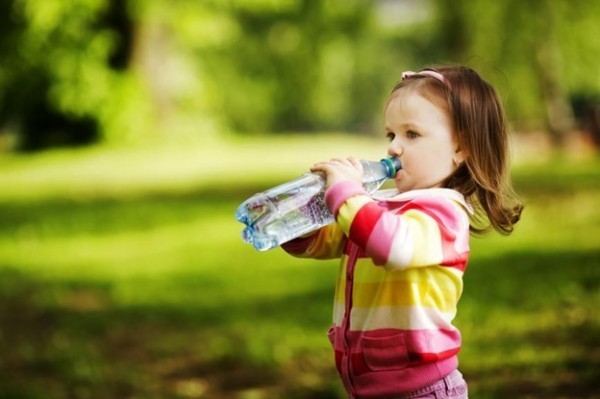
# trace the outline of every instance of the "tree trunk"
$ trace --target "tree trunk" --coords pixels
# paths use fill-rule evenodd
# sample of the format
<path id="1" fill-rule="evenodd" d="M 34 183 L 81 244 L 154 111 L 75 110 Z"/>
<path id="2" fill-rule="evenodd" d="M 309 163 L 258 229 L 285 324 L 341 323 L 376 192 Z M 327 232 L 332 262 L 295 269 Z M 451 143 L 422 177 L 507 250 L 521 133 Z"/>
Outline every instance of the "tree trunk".
<path id="1" fill-rule="evenodd" d="M 572 109 L 569 102 L 568 96 L 564 89 L 565 85 L 561 84 L 562 68 L 560 49 L 555 39 L 555 33 L 558 15 L 558 11 L 551 1 L 548 1 L 543 8 L 546 18 L 544 18 L 547 24 L 545 31 L 547 36 L 541 38 L 535 58 L 535 67 L 545 104 L 545 123 L 552 142 L 555 148 L 561 148 L 564 144 L 566 136 L 573 130 L 575 123 Z"/>

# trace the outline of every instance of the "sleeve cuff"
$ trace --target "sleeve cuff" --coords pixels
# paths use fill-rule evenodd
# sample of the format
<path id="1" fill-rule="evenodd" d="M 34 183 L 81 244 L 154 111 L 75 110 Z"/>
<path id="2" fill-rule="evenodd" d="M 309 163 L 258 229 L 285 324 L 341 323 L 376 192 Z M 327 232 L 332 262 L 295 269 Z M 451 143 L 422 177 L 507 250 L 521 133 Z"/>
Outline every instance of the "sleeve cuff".
<path id="1" fill-rule="evenodd" d="M 328 208 L 333 215 L 337 216 L 339 209 L 345 201 L 354 196 L 359 195 L 367 195 L 367 194 L 362 185 L 352 181 L 341 181 L 331 186 L 325 193 L 325 201 Z"/>
<path id="2" fill-rule="evenodd" d="M 314 233 L 306 236 L 299 237 L 285 243 L 281 244 L 281 248 L 286 252 L 293 255 L 296 254 L 300 254 L 304 253 L 313 241 L 314 239 Z"/>

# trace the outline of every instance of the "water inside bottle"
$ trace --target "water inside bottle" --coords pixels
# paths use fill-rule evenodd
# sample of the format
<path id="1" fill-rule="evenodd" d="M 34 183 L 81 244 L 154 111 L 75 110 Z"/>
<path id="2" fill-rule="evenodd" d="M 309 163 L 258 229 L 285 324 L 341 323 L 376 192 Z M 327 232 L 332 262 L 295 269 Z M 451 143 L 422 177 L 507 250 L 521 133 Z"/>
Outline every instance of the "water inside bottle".
<path id="1" fill-rule="evenodd" d="M 311 232 L 323 226 L 334 222 L 334 218 L 329 211 L 325 203 L 323 187 L 325 182 L 322 176 L 315 174 L 307 173 L 294 180 L 275 187 L 262 193 L 256 194 L 244 202 L 236 211 L 236 219 L 246 225 L 242 233 L 243 240 L 261 251 L 271 249 L 295 238 Z M 382 165 L 365 163 L 363 184 L 368 192 L 372 192 L 378 189 L 386 178 L 393 177 L 388 163 Z M 397 166 L 391 170 L 401 169 L 399 161 L 395 160 Z M 387 177 L 385 172 L 381 168 L 387 168 Z"/>
<path id="2" fill-rule="evenodd" d="M 258 194 L 245 201 L 236 211 L 236 219 L 247 225 L 242 233 L 243 240 L 261 251 L 273 248 L 301 235 L 311 232 L 323 225 L 333 222 L 333 217 L 329 212 L 324 200 L 324 194 L 317 185 L 308 184 L 295 190 L 289 190 L 284 187 L 277 187 L 262 194 Z"/>

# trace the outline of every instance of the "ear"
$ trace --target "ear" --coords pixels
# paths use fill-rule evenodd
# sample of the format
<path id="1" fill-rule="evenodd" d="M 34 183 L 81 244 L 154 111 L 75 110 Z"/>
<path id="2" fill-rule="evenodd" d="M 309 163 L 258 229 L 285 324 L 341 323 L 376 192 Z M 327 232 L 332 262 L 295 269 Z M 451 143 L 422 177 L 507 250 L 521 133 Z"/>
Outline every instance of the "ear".
<path id="1" fill-rule="evenodd" d="M 457 147 L 455 151 L 455 155 L 453 157 L 453 162 L 457 167 L 462 164 L 465 160 L 467 156 L 466 157 L 466 152 L 464 151 L 459 147 Z"/>

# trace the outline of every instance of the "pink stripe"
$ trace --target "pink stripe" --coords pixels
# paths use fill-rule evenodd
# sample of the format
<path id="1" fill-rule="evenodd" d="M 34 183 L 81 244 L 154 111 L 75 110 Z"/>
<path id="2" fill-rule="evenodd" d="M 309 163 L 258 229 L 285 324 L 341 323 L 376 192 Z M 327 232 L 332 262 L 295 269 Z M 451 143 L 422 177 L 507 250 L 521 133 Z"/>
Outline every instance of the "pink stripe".
<path id="1" fill-rule="evenodd" d="M 468 260 L 469 252 L 457 253 L 455 245 L 458 238 L 458 234 L 461 230 L 459 215 L 449 206 L 446 199 L 430 197 L 416 200 L 408 204 L 403 210 L 404 211 L 411 209 L 417 210 L 426 214 L 434 219 L 439 226 L 442 246 L 443 259 L 442 266 L 453 267 L 464 272 Z"/>
<path id="2" fill-rule="evenodd" d="M 355 348 L 361 341 L 362 337 L 367 337 L 373 339 L 389 337 L 397 334 L 401 334 L 408 350 L 412 353 L 433 354 L 439 354 L 459 348 L 461 344 L 461 336 L 459 330 L 446 330 L 442 329 L 436 330 L 409 330 L 387 329 L 380 329 L 368 331 L 349 331 L 350 344 Z"/>
<path id="3" fill-rule="evenodd" d="M 398 392 L 410 392 L 430 384 L 448 374 L 458 366 L 457 354 L 460 347 L 460 336 L 457 331 L 408 331 L 391 329 L 365 332 L 359 331 L 352 331 L 345 333 L 341 327 L 335 326 L 328 334 L 334 348 L 337 368 L 347 389 L 354 389 L 356 393 L 362 397 L 389 397 L 396 396 Z M 419 347 L 422 351 L 415 351 Z M 347 368 L 350 363 L 351 369 Z"/>
<path id="4" fill-rule="evenodd" d="M 325 201 L 331 213 L 336 217 L 339 209 L 345 201 L 354 196 L 358 195 L 367 194 L 367 193 L 361 185 L 352 181 L 341 181 L 331 186 L 325 193 Z"/>
<path id="5" fill-rule="evenodd" d="M 366 252 L 373 260 L 375 264 L 380 266 L 386 264 L 390 254 L 394 236 L 397 231 L 399 231 L 402 220 L 399 216 L 388 213 L 383 213 L 375 225 L 367 242 L 366 248 Z"/>

